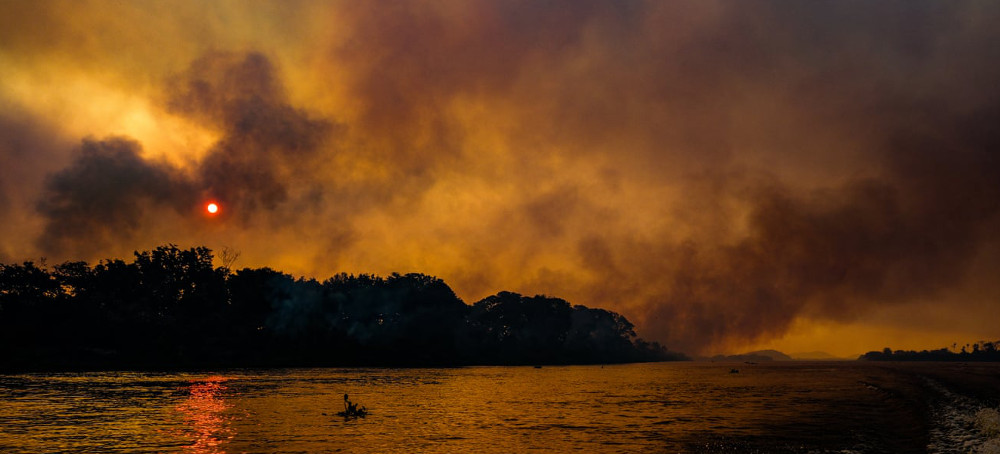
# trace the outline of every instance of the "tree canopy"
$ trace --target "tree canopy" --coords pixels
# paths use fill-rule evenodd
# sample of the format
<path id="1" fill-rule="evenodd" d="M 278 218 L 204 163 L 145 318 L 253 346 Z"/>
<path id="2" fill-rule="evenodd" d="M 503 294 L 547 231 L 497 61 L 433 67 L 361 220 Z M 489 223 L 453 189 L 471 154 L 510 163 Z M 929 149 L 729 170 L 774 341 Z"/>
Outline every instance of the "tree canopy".
<path id="1" fill-rule="evenodd" d="M 227 266 L 214 267 L 212 251 L 204 247 L 184 249 L 169 245 L 135 254 L 131 264 L 119 259 L 103 260 L 93 266 L 83 262 L 66 262 L 50 269 L 43 263 L 0 264 L 0 370 L 63 369 L 324 366 L 346 365 L 441 366 L 481 364 L 576 364 L 671 360 L 685 357 L 638 338 L 631 323 L 618 313 L 575 305 L 558 298 L 501 292 L 468 306 L 442 280 L 422 274 L 380 276 L 339 274 L 323 281 L 300 278 L 269 268 L 244 268 L 234 272 Z"/>
<path id="2" fill-rule="evenodd" d="M 980 341 L 974 343 L 963 345 L 959 351 L 953 351 L 947 348 L 942 348 L 935 350 L 923 350 L 919 351 L 909 350 L 893 350 L 887 347 L 881 351 L 872 351 L 864 354 L 858 359 L 873 361 L 994 361 L 1000 361 L 1000 341 Z M 958 344 L 953 344 L 953 348 L 958 348 Z"/>

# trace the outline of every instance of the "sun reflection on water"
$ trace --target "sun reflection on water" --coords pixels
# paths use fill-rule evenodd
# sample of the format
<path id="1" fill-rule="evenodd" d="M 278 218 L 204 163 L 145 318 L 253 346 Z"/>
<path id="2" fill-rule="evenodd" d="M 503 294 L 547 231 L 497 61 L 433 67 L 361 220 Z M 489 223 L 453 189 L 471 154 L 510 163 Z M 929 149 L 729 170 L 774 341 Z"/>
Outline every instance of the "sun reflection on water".
<path id="1" fill-rule="evenodd" d="M 190 396 L 176 407 L 189 425 L 190 435 L 194 441 L 189 445 L 185 446 L 185 451 L 195 454 L 226 454 L 225 446 L 235 435 L 235 430 L 229 423 L 227 412 L 233 407 L 223 399 L 222 395 L 226 389 L 225 382 L 229 379 L 221 376 L 211 376 L 196 380 L 192 380 L 188 388 Z"/>

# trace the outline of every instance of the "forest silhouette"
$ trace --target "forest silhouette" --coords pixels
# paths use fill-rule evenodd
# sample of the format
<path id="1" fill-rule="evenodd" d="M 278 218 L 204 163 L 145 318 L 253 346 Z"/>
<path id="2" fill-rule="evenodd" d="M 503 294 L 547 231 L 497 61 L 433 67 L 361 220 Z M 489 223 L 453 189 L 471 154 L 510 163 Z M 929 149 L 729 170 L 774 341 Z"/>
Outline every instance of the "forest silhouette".
<path id="1" fill-rule="evenodd" d="M 942 348 L 934 350 L 893 350 L 887 347 L 880 351 L 871 351 L 860 356 L 860 360 L 877 361 L 960 361 L 964 362 L 975 361 L 986 361 L 995 362 L 1000 361 L 1000 341 L 981 341 L 962 345 L 960 351 L 953 351 L 947 348 Z M 956 349 L 960 346 L 956 343 L 951 348 Z"/>
<path id="2" fill-rule="evenodd" d="M 468 306 L 440 279 L 422 274 L 362 275 L 338 274 L 324 281 L 299 278 L 267 267 L 230 270 L 229 265 L 214 267 L 212 251 L 205 247 L 183 249 L 171 244 L 135 254 L 131 264 L 119 259 L 103 260 L 91 267 L 87 262 L 65 262 L 50 269 L 43 263 L 0 264 L 0 370 L 170 369 L 175 368 L 356 366 L 428 366 L 615 363 L 687 359 L 683 355 L 637 337 L 632 323 L 618 313 L 575 305 L 558 298 L 501 292 Z"/>

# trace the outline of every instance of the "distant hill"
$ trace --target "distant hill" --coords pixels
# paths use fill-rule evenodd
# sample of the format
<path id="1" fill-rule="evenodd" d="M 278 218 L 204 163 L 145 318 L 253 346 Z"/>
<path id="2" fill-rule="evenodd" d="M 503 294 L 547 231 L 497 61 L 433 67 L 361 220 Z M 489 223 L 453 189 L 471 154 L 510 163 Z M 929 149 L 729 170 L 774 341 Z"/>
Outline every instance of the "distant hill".
<path id="1" fill-rule="evenodd" d="M 823 351 L 814 351 L 810 352 L 805 352 L 793 353 L 789 355 L 793 360 L 814 360 L 827 361 L 844 360 L 848 360 L 849 358 L 838 357 Z"/>
<path id="2" fill-rule="evenodd" d="M 737 361 L 750 362 L 773 361 L 790 361 L 794 359 L 781 352 L 774 350 L 760 350 L 736 355 L 717 355 L 710 358 L 713 361 Z"/>
<path id="3" fill-rule="evenodd" d="M 761 350 L 757 351 L 746 353 L 746 355 L 756 355 L 769 357 L 773 360 L 778 361 L 789 361 L 793 360 L 793 358 L 779 351 L 775 350 Z"/>
<path id="4" fill-rule="evenodd" d="M 704 358 L 714 361 L 764 362 L 769 361 L 845 361 L 850 359 L 838 357 L 823 351 L 801 352 L 788 355 L 780 351 L 767 349 L 755 351 L 734 355 L 719 355 L 709 358 Z"/>

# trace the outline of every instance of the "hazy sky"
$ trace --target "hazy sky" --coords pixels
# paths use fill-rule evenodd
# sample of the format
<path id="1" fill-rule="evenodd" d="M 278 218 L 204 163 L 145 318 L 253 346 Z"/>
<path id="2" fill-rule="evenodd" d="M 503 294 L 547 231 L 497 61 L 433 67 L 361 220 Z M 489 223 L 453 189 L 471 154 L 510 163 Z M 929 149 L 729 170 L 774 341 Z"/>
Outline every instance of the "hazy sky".
<path id="1" fill-rule="evenodd" d="M 1000 149 L 1000 2 L 625 1 L 185 2 L 91 2 L 0 1 L 0 261 L 124 258 L 165 243 L 241 251 L 238 266 L 268 266 L 319 280 L 340 273 L 422 272 L 443 278 L 468 303 L 502 290 L 562 297 L 572 302 L 619 311 L 637 324 L 639 335 L 694 354 L 769 348 L 850 355 L 886 346 L 921 349 L 1000 337 Z M 222 214 L 205 216 L 204 203 L 218 200 Z"/>

